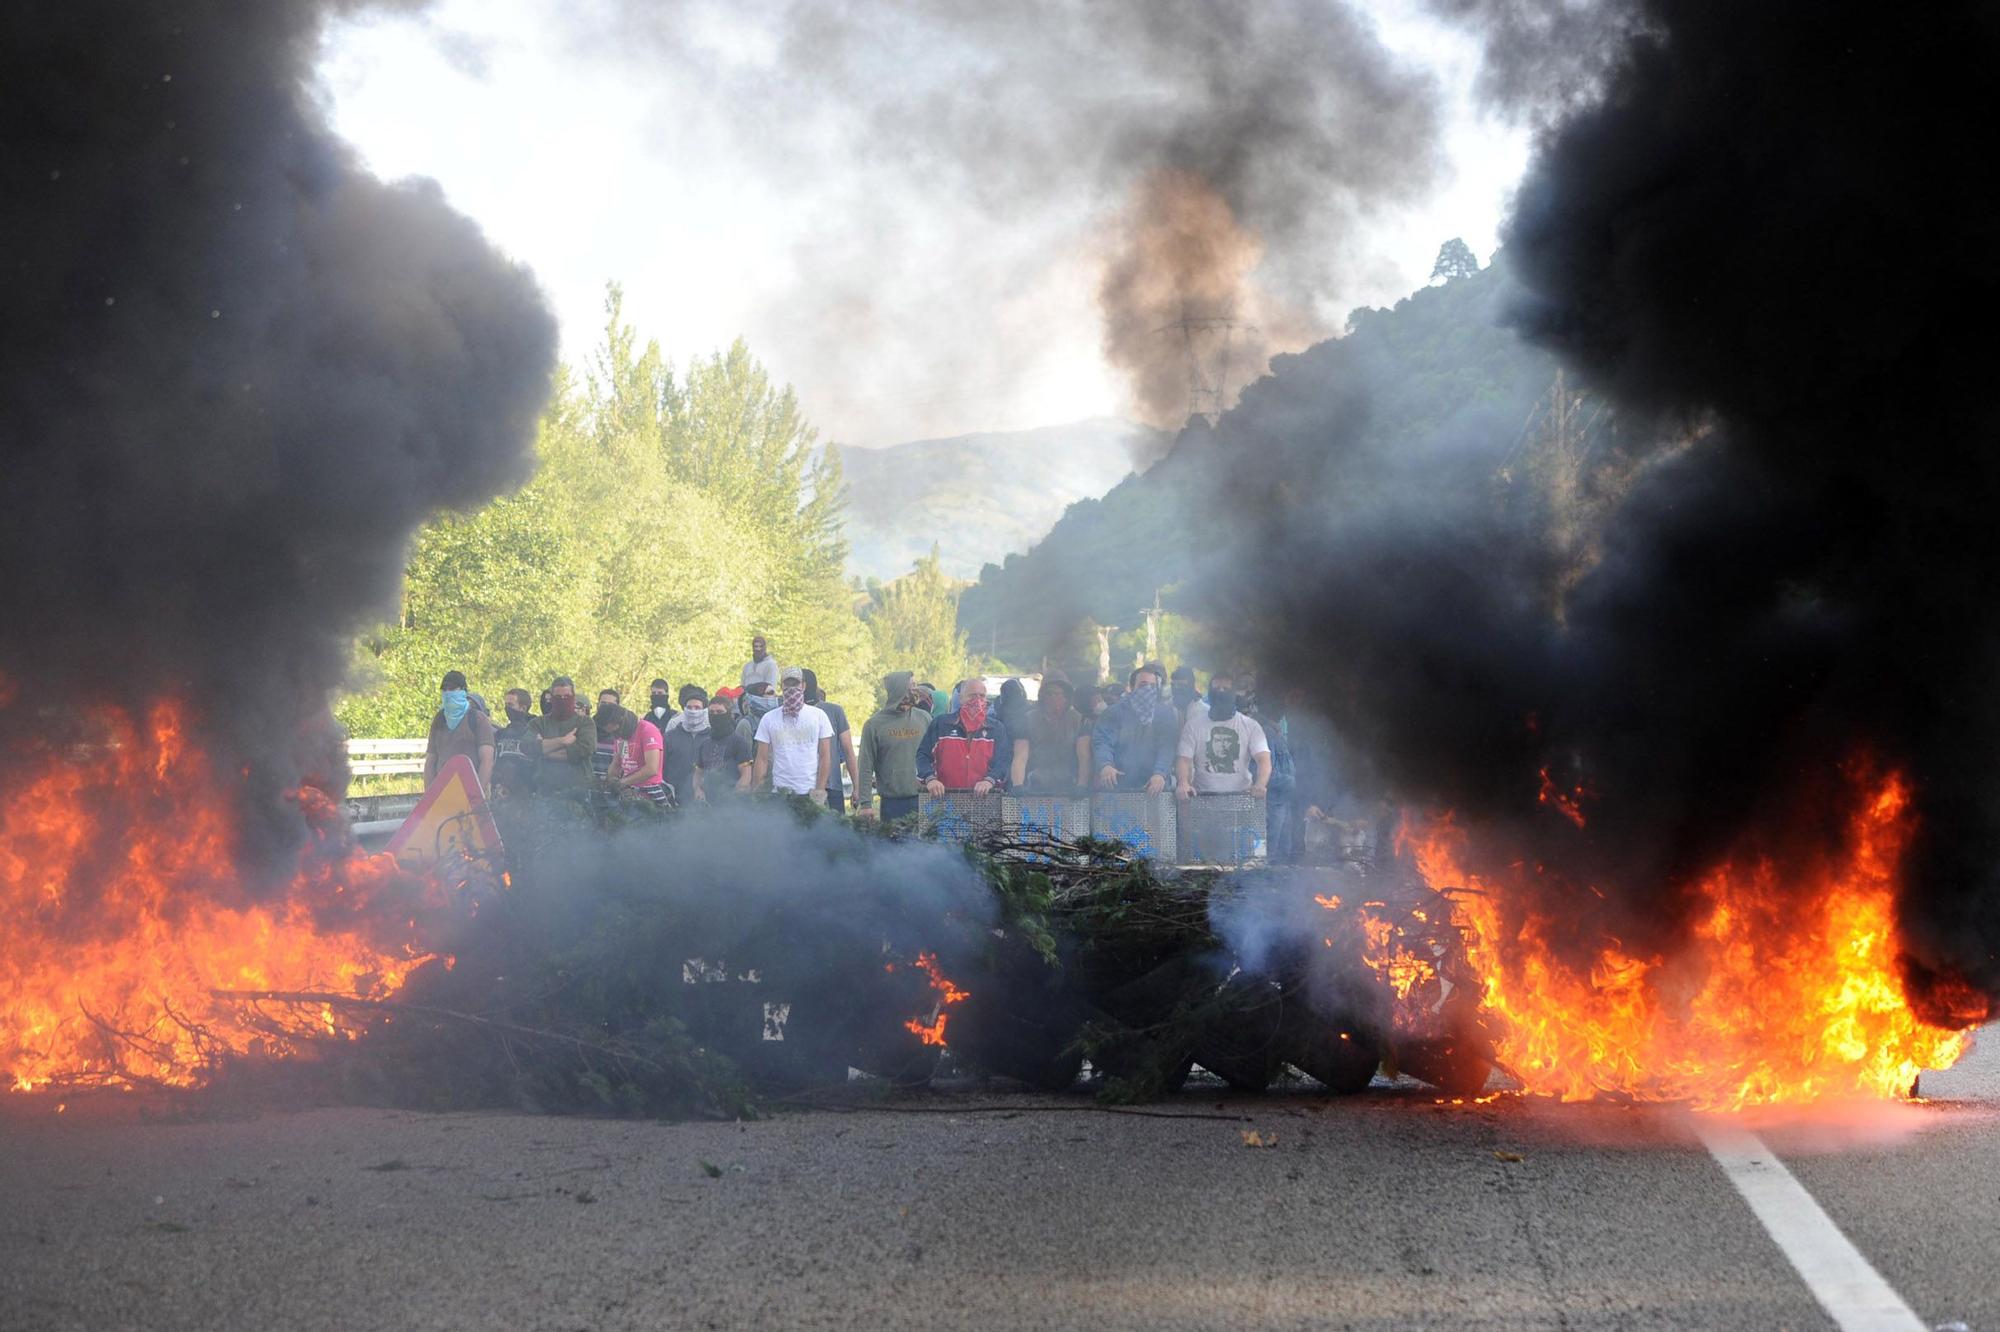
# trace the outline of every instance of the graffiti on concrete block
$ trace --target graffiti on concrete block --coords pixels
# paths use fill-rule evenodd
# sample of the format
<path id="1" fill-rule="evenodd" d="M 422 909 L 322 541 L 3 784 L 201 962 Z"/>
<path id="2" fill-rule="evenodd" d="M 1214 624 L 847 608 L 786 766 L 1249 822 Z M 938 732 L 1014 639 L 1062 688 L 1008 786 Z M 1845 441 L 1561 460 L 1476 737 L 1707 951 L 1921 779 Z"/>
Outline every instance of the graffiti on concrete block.
<path id="1" fill-rule="evenodd" d="M 789 1019 L 791 1008 L 790 1003 L 776 1002 L 765 1002 L 763 1006 L 763 1023 L 762 1040 L 767 1041 L 785 1041 L 785 1029 Z"/>

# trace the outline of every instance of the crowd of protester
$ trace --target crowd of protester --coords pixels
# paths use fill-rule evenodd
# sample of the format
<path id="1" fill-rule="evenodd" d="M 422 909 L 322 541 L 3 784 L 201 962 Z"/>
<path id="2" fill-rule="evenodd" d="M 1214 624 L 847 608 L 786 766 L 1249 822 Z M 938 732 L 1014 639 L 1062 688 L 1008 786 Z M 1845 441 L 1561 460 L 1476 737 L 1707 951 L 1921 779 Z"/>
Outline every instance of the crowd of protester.
<path id="1" fill-rule="evenodd" d="M 921 794 L 1013 792 L 1042 795 L 1171 791 L 1184 801 L 1204 795 L 1245 793 L 1267 802 L 1270 858 L 1295 859 L 1306 827 L 1335 815 L 1333 737 L 1299 709 L 1303 691 L 1262 699 L 1252 677 L 1214 670 L 1202 690 L 1195 669 L 1146 662 L 1121 682 L 1079 689 L 1059 671 L 1043 677 L 1033 701 L 1020 678 L 1007 679 L 994 697 L 982 676 L 955 682 L 948 691 L 902 670 L 884 676 L 882 701 L 855 734 L 846 710 L 826 697 L 813 669 L 777 663 L 760 634 L 734 683 L 714 689 L 653 679 L 645 709 L 627 708 L 619 690 L 604 688 L 590 705 L 567 676 L 555 677 L 537 698 L 518 686 L 502 695 L 504 720 L 493 716 L 459 670 L 443 676 L 440 707 L 431 721 L 424 771 L 427 786 L 450 757 L 464 755 L 487 789 L 508 795 L 581 789 L 662 808 L 726 802 L 757 791 L 798 795 L 859 818 L 894 820 L 915 816 Z"/>

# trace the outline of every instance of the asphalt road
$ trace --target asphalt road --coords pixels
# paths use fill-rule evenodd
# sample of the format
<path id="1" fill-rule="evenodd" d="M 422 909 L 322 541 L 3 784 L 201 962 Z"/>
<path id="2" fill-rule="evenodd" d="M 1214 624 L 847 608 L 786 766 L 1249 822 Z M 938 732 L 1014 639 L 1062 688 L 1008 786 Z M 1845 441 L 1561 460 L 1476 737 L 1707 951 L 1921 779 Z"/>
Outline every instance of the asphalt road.
<path id="1" fill-rule="evenodd" d="M 47 1104 L 0 1097 L 0 1329 L 811 1328 L 1824 1328 L 1836 1325 L 1678 1110 L 1532 1103 L 1445 1106 L 1411 1084 L 1333 1100 L 1299 1091 L 1250 1098 L 1194 1089 L 1144 1114 L 1105 1113 L 1081 1094 L 1051 1098 L 970 1085 L 847 1112 L 820 1111 L 747 1124 L 669 1124 L 333 1109 L 222 1122 L 140 1123 L 122 1106 L 54 1115 Z M 1956 1071 L 1925 1078 L 1928 1102 L 1751 1125 L 1922 1325 L 2000 1329 L 2000 1029 Z"/>

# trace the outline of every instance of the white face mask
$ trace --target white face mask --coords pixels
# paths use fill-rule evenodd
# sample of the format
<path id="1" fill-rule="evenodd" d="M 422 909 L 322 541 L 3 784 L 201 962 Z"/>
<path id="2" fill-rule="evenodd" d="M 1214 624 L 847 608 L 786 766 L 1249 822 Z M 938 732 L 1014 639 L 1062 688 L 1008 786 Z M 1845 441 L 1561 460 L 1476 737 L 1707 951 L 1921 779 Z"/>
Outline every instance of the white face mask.
<path id="1" fill-rule="evenodd" d="M 709 712 L 706 704 L 690 703 L 683 708 L 682 720 L 683 728 L 691 732 L 705 731 L 709 725 Z"/>

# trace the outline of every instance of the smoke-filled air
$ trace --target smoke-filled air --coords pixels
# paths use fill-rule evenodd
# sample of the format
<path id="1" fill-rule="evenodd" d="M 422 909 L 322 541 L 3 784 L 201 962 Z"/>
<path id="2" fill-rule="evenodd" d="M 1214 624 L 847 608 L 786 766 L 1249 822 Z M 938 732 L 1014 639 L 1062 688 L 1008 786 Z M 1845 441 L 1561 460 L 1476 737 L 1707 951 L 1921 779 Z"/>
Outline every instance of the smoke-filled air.
<path id="1" fill-rule="evenodd" d="M 623 6 L 606 28 L 587 25 L 568 36 L 705 91 L 704 110 L 814 128 L 806 135 L 728 133 L 732 161 L 840 212 L 847 225 L 811 228 L 793 247 L 770 300 L 776 343 L 846 408 L 887 395 L 877 354 L 923 367 L 943 383 L 985 384 L 1027 350 L 977 335 L 996 316 L 976 303 L 991 292 L 1016 301 L 1066 266 L 1080 267 L 1092 289 L 1103 357 L 1123 389 L 1118 407 L 1155 426 L 1178 427 L 1188 414 L 1190 342 L 1204 363 L 1193 390 L 1203 412 L 1218 413 L 1279 353 L 1332 333 L 1382 260 L 1358 235 L 1426 197 L 1442 175 L 1437 78 L 1387 48 L 1363 7 L 1306 0 L 1251 6 L 1200 0 L 1141 5 L 1077 6 L 1022 0 L 976 6 L 846 0 L 835 4 L 770 3 L 731 8 L 761 58 L 705 36 L 704 7 Z M 1004 310 L 999 317 L 1016 337 L 1048 339 L 1055 331 Z M 700 125 L 675 131 L 700 144 L 712 131 Z"/>
<path id="2" fill-rule="evenodd" d="M 1986 225 L 1974 209 L 1992 165 L 1965 140 L 1995 30 L 1970 7 L 1939 7 L 1918 21 L 1865 7 L 1765 6 L 1753 17 L 1700 5 L 1646 4 L 1601 96 L 1546 136 L 1520 189 L 1482 317 L 1561 358 L 1569 379 L 1528 381 L 1520 399 L 1428 403 L 1433 424 L 1382 449 L 1368 426 L 1413 409 L 1373 390 L 1395 367 L 1317 351 L 1280 366 L 1224 424 L 1223 502 L 1278 514 L 1203 576 L 1209 608 L 1246 615 L 1260 656 L 1298 684 L 1411 811 L 1401 836 L 1487 886 L 1500 988 L 1540 986 L 1564 997 L 1574 1040 L 1639 1037 L 1637 1081 L 1679 1079 L 1665 1064 L 1729 1046 L 1732 1016 L 1675 1006 L 1691 984 L 1726 1008 L 1794 973 L 1832 940 L 1873 950 L 1923 1020 L 1954 1029 L 1987 1015 L 2000 986 L 1987 649 L 1991 400 L 1977 366 L 1987 343 L 1966 322 L 1989 281 L 1964 262 Z M 1799 1037 L 1777 1016 L 1750 1020 L 1755 1045 Z M 1593 1075 L 1620 1086 L 1635 1074 L 1604 1066 Z M 1284 575 L 1243 578 L 1254 560 Z"/>
<path id="3" fill-rule="evenodd" d="M 0 532 L 8 608 L 0 638 L 0 702 L 25 734 L 52 704 L 65 716 L 51 744 L 143 727 L 146 710 L 172 700 L 198 735 L 224 747 L 247 834 L 284 853 L 295 849 L 300 823 L 280 803 L 308 775 L 335 783 L 342 773 L 327 709 L 348 668 L 353 635 L 393 610 L 413 528 L 440 507 L 472 508 L 523 482 L 554 365 L 555 330 L 530 273 L 494 252 L 431 183 L 385 184 L 360 171 L 310 101 L 307 79 L 322 7 L 287 1 L 269 4 L 19 6 L 6 18 L 4 157 L 12 184 L 1 207 L 11 275 L 4 359 L 8 459 L 24 502 Z"/>
<path id="4" fill-rule="evenodd" d="M 2000 1014 L 2000 415 L 1992 383 L 1995 5 L 1673 0 L 873 0 L 559 4 L 552 0 L 82 0 L 11 5 L 0 20 L 1 423 L 0 810 L 0 1328 L 967 1327 L 1990 1327 L 1997 1066 L 1976 1039 Z"/>

